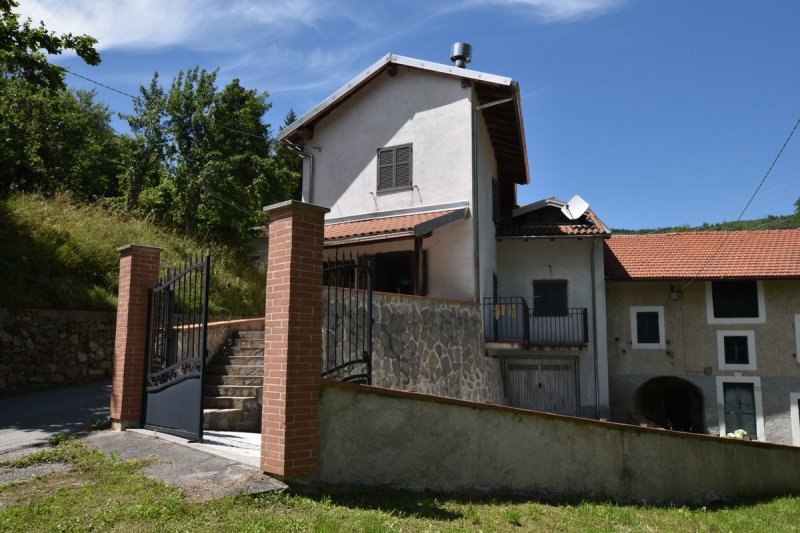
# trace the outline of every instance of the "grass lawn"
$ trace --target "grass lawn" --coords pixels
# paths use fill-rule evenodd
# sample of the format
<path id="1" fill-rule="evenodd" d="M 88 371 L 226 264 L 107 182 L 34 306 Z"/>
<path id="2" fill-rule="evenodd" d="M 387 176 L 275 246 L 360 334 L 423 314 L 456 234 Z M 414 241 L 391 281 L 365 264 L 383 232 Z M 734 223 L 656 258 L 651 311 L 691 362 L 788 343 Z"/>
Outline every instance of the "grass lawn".
<path id="1" fill-rule="evenodd" d="M 0 485 L 0 531 L 82 531 L 86 530 L 153 531 L 192 530 L 215 531 L 314 531 L 318 532 L 477 531 L 797 531 L 800 526 L 800 497 L 785 497 L 715 508 L 623 506 L 605 503 L 543 503 L 524 500 L 492 498 L 462 498 L 389 491 L 375 491 L 323 494 L 284 493 L 250 497 L 225 498 L 211 502 L 198 503 L 187 500 L 179 489 L 150 480 L 140 473 L 141 462 L 115 460 L 84 448 L 80 441 L 70 440 L 15 462 L 17 467 L 49 462 L 68 463 L 68 468 L 26 480 Z"/>

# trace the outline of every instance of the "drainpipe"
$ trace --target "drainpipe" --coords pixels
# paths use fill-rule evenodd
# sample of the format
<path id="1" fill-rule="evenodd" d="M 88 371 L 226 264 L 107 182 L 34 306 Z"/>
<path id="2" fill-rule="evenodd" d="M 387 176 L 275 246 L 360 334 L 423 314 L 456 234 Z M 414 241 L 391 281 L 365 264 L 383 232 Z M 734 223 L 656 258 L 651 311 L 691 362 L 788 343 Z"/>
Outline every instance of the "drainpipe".
<path id="1" fill-rule="evenodd" d="M 596 407 L 596 418 L 600 419 L 600 413 L 599 372 L 599 364 L 597 338 L 597 315 L 596 292 L 595 250 L 597 238 L 592 238 L 590 254 L 591 284 L 592 322 L 592 328 L 594 375 L 595 403 Z"/>
<path id="2" fill-rule="evenodd" d="M 498 105 L 514 101 L 514 97 L 510 97 L 479 105 L 473 108 L 472 117 L 472 207 L 473 229 L 473 242 L 474 252 L 473 257 L 474 279 L 474 287 L 475 301 L 480 303 L 480 253 L 479 249 L 480 243 L 479 230 L 479 193 L 478 186 L 479 182 L 478 167 L 478 114 L 481 110 Z"/>
<path id="3" fill-rule="evenodd" d="M 313 153 L 304 151 L 301 146 L 294 144 L 287 140 L 283 140 L 282 143 L 292 152 L 303 157 L 308 157 L 310 166 L 308 186 L 308 198 L 303 198 L 303 201 L 310 204 L 313 204 L 314 181 L 314 157 Z"/>

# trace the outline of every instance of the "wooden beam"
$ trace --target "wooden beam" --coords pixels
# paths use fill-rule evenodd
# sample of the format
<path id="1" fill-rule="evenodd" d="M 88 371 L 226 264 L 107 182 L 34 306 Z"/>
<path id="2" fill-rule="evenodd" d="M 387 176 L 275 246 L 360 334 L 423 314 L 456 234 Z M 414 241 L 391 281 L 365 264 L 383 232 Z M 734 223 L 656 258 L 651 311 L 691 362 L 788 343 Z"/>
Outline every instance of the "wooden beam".
<path id="1" fill-rule="evenodd" d="M 419 237 L 414 239 L 413 268 L 413 294 L 417 296 L 421 296 L 421 279 L 420 270 L 421 260 L 422 238 Z"/>

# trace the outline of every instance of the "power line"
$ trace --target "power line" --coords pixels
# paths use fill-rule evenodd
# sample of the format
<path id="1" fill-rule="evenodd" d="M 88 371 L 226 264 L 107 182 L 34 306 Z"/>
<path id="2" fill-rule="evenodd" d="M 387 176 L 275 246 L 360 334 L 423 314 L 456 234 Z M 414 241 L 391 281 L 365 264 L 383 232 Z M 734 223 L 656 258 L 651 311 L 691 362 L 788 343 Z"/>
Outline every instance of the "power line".
<path id="1" fill-rule="evenodd" d="M 769 167 L 762 178 L 755 190 L 735 221 L 739 222 L 771 173 L 777 162 L 783 153 L 786 147 L 800 124 L 800 118 L 798 118 Z M 713 258 L 718 255 L 731 233 L 727 232 L 715 250 L 711 255 L 695 276 L 688 281 L 680 290 L 683 291 L 693 283 L 700 275 L 707 270 Z"/>
<path id="2" fill-rule="evenodd" d="M 63 0 L 63 1 L 60 6 L 56 9 L 56 11 L 52 13 L 45 23 L 45 24 L 49 23 L 64 6 L 67 2 L 69 0 Z"/>
<path id="3" fill-rule="evenodd" d="M 115 92 L 135 100 L 138 97 L 136 96 L 121 90 L 74 72 L 67 68 L 62 66 L 58 67 L 72 75 L 104 88 Z M 212 122 L 211 125 L 215 127 L 250 137 L 256 138 L 269 143 L 269 139 L 261 135 L 254 134 Z"/>

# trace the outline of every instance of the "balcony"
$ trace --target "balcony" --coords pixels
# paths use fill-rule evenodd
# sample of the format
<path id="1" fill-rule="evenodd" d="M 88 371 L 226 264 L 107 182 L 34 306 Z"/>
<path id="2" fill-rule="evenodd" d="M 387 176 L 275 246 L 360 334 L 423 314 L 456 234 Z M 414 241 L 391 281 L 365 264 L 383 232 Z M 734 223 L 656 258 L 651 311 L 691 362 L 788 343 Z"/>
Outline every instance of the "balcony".
<path id="1" fill-rule="evenodd" d="M 568 308 L 550 309 L 532 308 L 525 297 L 498 297 L 496 298 L 484 298 L 483 308 L 484 328 L 484 336 L 487 342 L 531 346 L 584 346 L 588 344 L 588 324 L 586 308 Z"/>

